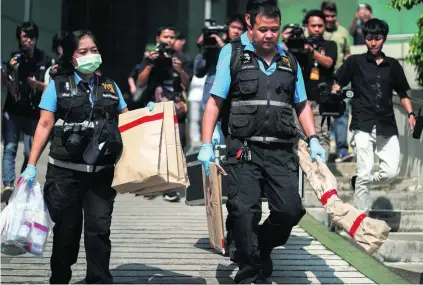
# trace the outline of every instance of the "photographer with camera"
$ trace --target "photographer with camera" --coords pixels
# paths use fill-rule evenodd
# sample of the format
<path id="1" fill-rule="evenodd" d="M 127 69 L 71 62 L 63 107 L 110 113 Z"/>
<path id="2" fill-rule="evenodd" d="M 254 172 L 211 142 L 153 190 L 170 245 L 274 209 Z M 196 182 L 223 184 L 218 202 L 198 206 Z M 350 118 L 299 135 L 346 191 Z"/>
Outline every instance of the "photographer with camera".
<path id="1" fill-rule="evenodd" d="M 51 60 L 51 65 L 46 71 L 44 79 L 44 84 L 48 84 L 58 71 L 58 62 L 63 53 L 63 41 L 66 36 L 67 36 L 67 32 L 61 31 L 60 31 L 53 36 L 52 43 L 52 52 L 56 54 L 56 57 Z"/>
<path id="2" fill-rule="evenodd" d="M 325 125 L 325 119 L 320 115 L 319 108 L 320 100 L 323 92 L 330 93 L 330 88 L 333 84 L 334 67 L 337 60 L 337 47 L 335 41 L 328 41 L 323 38 L 325 27 L 325 15 L 319 10 L 309 10 L 304 19 L 309 37 L 305 38 L 300 25 L 292 25 L 291 37 L 286 42 L 289 51 L 296 56 L 302 69 L 307 92 L 307 96 L 314 114 L 315 126 L 320 142 L 325 149 L 328 156 L 329 152 L 330 142 L 329 137 L 329 119 Z M 320 86 L 328 86 L 323 90 Z"/>
<path id="3" fill-rule="evenodd" d="M 326 28 L 324 34 L 324 39 L 336 42 L 338 54 L 335 66 L 335 72 L 350 55 L 350 45 L 349 34 L 346 28 L 340 25 L 337 19 L 337 6 L 335 2 L 325 1 L 321 5 L 321 10 L 325 16 L 326 22 L 325 21 Z M 334 162 L 345 162 L 351 160 L 354 156 L 348 152 L 349 146 L 347 140 L 348 127 L 349 103 L 350 99 L 346 99 L 345 104 L 346 108 L 344 114 L 337 118 L 335 118 L 332 125 L 336 143 L 336 151 L 337 157 Z"/>
<path id="4" fill-rule="evenodd" d="M 216 73 L 216 67 L 220 50 L 228 42 L 233 39 L 240 37 L 246 28 L 243 16 L 239 14 L 235 14 L 229 18 L 225 26 L 216 26 L 213 21 L 211 26 L 205 27 L 202 34 L 199 38 L 197 42 L 201 52 L 196 57 L 194 61 L 194 74 L 199 78 L 206 77 L 201 105 L 201 111 L 204 112 L 208 99 L 210 96 L 210 91 L 214 82 Z M 223 144 L 223 134 L 221 131 L 220 123 L 218 122 L 215 129 L 214 142 L 218 144 Z"/>
<path id="5" fill-rule="evenodd" d="M 186 143 L 186 129 L 185 125 L 188 109 L 184 93 L 189 87 L 192 74 L 189 74 L 190 70 L 190 61 L 185 60 L 181 61 L 181 54 L 175 51 L 174 46 L 176 39 L 176 30 L 173 26 L 160 27 L 156 36 L 156 47 L 154 51 L 145 52 L 144 59 L 141 64 L 140 71 L 137 82 L 139 88 L 146 87 L 141 100 L 141 107 L 145 106 L 146 102 L 151 101 L 155 102 L 174 101 L 178 120 L 180 137 L 182 147 L 184 150 Z M 175 192 L 164 193 L 165 200 L 170 201 L 180 201 L 179 195 Z"/>
<path id="6" fill-rule="evenodd" d="M 32 22 L 24 22 L 16 28 L 16 35 L 19 45 L 19 51 L 13 52 L 11 58 L 7 64 L 6 73 L 3 74 L 8 91 L 3 112 L 2 133 L 4 141 L 3 164 L 3 168 L 2 177 L 4 186 L 2 196 L 2 201 L 7 201 L 14 188 L 15 172 L 15 162 L 16 154 L 21 133 L 24 133 L 24 161 L 21 171 L 25 169 L 31 149 L 34 133 L 40 113 L 38 106 L 43 91 L 45 87 L 44 81 L 44 77 L 46 70 L 51 64 L 51 59 L 42 51 L 36 48 L 39 33 L 37 25 Z"/>
<path id="7" fill-rule="evenodd" d="M 355 94 L 351 101 L 352 119 L 350 129 L 353 133 L 351 144 L 357 157 L 356 170 L 356 175 L 351 178 L 351 184 L 354 190 L 354 205 L 359 209 L 366 212 L 370 211 L 371 201 L 369 187 L 371 183 L 384 182 L 395 178 L 399 171 L 400 149 L 398 138 L 398 132 L 393 107 L 392 99 L 394 89 L 400 97 L 404 110 L 408 113 L 410 130 L 413 131 L 416 123 L 415 115 L 412 108 L 412 104 L 407 94 L 410 87 L 405 76 L 404 71 L 398 60 L 387 56 L 381 51 L 389 31 L 389 27 L 386 22 L 378 19 L 370 19 L 363 25 L 363 31 L 367 48 L 367 53 L 355 55 L 351 55 L 335 74 L 336 84 L 332 88 L 333 93 L 338 92 L 344 86 L 351 83 Z M 380 169 L 372 174 L 374 163 L 374 154 L 378 155 Z"/>
<path id="8" fill-rule="evenodd" d="M 204 111 L 207 102 L 210 95 L 210 91 L 214 81 L 216 73 L 216 67 L 220 50 L 228 42 L 233 39 L 240 37 L 246 28 L 243 16 L 239 14 L 235 14 L 229 18 L 225 26 L 215 26 L 205 27 L 203 33 L 199 38 L 197 42 L 200 49 L 200 54 L 197 55 L 194 62 L 194 74 L 199 78 L 206 76 L 206 81 L 204 89 L 202 104 L 202 111 Z M 223 40 L 219 35 L 221 34 L 225 35 Z"/>
<path id="9" fill-rule="evenodd" d="M 361 3 L 358 7 L 352 22 L 349 27 L 349 31 L 351 36 L 352 36 L 354 41 L 354 45 L 364 45 L 365 41 L 363 29 L 364 24 L 369 20 L 373 18 L 372 9 L 372 8 L 369 4 Z"/>

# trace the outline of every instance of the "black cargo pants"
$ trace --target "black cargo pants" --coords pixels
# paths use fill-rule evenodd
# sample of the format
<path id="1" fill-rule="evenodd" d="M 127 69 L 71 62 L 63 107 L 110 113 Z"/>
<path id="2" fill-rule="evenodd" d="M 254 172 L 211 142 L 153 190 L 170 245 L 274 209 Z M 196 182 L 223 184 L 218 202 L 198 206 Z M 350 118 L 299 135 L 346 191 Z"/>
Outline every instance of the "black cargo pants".
<path id="1" fill-rule="evenodd" d="M 289 237 L 293 227 L 297 225 L 306 212 L 302 205 L 300 196 L 298 192 L 298 160 L 293 151 L 294 144 L 273 143 L 269 144 L 248 142 L 252 160 L 250 162 L 238 160 L 236 154 L 243 144 L 240 140 L 229 137 L 227 141 L 228 167 L 228 207 L 231 226 L 230 236 L 234 239 L 236 249 L 233 257 L 239 265 L 239 270 L 235 277 L 237 283 L 260 275 L 261 265 L 261 260 L 269 256 L 273 248 L 285 244 Z M 270 214 L 263 224 L 259 226 L 262 214 L 261 199 L 263 193 L 268 200 Z"/>
<path id="2" fill-rule="evenodd" d="M 110 231 L 113 206 L 116 192 L 111 186 L 114 175 L 114 167 L 109 167 L 93 173 L 81 172 L 48 164 L 44 191 L 45 199 L 51 218 L 55 224 L 53 228 L 53 249 L 51 259 L 51 284 L 68 284 L 72 276 L 71 266 L 76 263 L 80 247 L 80 242 L 82 227 L 84 220 L 84 240 L 87 266 L 85 284 L 99 283 L 108 284 L 114 283 L 109 268 L 111 250 Z"/>

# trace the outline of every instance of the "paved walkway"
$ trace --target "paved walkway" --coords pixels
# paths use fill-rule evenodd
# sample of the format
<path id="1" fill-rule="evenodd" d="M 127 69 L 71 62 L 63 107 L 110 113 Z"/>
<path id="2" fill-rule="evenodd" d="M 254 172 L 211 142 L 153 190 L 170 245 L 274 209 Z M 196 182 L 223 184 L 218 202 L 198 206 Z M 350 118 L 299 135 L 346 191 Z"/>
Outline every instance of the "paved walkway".
<path id="1" fill-rule="evenodd" d="M 169 203 L 159 197 L 153 201 L 131 195 L 117 195 L 112 225 L 112 245 L 111 268 L 115 283 L 149 283 L 153 284 L 164 283 L 207 284 L 232 283 L 237 269 L 235 264 L 211 248 L 209 244 L 205 208 L 201 206 L 186 206 L 183 200 L 179 203 Z M 295 227 L 287 244 L 283 247 L 275 249 L 272 255 L 274 263 L 273 283 L 300 284 L 374 284 L 373 279 L 382 284 L 393 283 L 397 284 L 406 282 L 390 272 L 372 258 L 356 249 L 343 238 L 333 233 L 329 233 L 326 228 L 307 215 L 301 222 L 302 227 Z M 49 261 L 52 246 L 50 237 L 43 259 L 28 255 L 16 257 L 1 256 L 1 283 L 48 283 L 49 275 Z M 73 267 L 73 276 L 72 283 L 83 280 L 86 267 L 84 247 L 81 238 L 81 249 L 77 263 Z M 37 166 L 37 181 L 44 183 L 48 151 L 44 151 Z M 20 169 L 23 159 L 23 146 L 20 142 L 17 156 L 16 167 Z M 307 232 L 318 238 L 319 242 Z M 263 219 L 269 214 L 264 212 Z M 225 216 L 227 208 L 223 207 Z M 263 209 L 267 209 L 267 205 L 263 205 Z M 372 279 L 367 278 L 361 272 Z"/>
<path id="2" fill-rule="evenodd" d="M 154 200 L 149 200 L 131 195 L 118 195 L 115 205 L 112 228 L 112 248 L 111 267 L 115 283 L 190 283 L 213 284 L 233 283 L 232 279 L 236 271 L 236 267 L 229 259 L 216 252 L 209 246 L 205 210 L 202 206 L 186 206 L 184 202 L 178 203 L 171 203 L 164 201 L 159 197 Z M 375 284 L 299 227 L 296 226 L 286 246 L 275 249 L 272 255 L 276 267 L 271 281 L 278 283 L 303 284 Z M 43 259 L 27 255 L 16 257 L 1 256 L 1 283 L 47 283 L 49 276 L 49 260 L 52 246 L 50 238 Z M 81 249 L 77 264 L 73 266 L 73 282 L 81 281 L 84 277 L 86 264 L 83 243 L 81 239 Z"/>

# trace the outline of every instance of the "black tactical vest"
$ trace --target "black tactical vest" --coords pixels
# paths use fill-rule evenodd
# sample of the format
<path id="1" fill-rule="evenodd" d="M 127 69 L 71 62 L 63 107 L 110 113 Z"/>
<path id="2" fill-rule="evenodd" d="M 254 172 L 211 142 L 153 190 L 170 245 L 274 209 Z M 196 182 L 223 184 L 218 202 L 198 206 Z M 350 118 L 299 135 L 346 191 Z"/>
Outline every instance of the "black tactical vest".
<path id="1" fill-rule="evenodd" d="M 70 76 L 59 76 L 54 79 L 55 83 L 57 100 L 56 123 L 53 129 L 52 140 L 49 155 L 55 159 L 76 163 L 86 164 L 83 159 L 83 154 L 92 138 L 94 127 L 98 121 L 106 119 L 113 120 L 117 123 L 118 117 L 118 111 L 119 97 L 115 83 L 111 80 L 100 76 L 94 76 L 94 86 L 91 93 L 89 86 L 84 86 L 82 80 L 77 86 L 75 81 L 74 74 Z M 82 141 L 81 146 L 81 152 L 70 154 L 66 148 L 66 143 L 72 132 L 73 126 L 81 126 L 80 133 Z M 104 159 L 96 165 L 107 165 L 112 164 L 115 162 Z M 94 105 L 90 101 L 89 96 L 94 100 Z"/>
<path id="2" fill-rule="evenodd" d="M 238 71 L 232 81 L 226 107 L 224 106 L 223 114 L 226 108 L 227 115 L 222 114 L 222 130 L 231 136 L 247 140 L 267 142 L 290 142 L 296 137 L 296 125 L 293 114 L 293 102 L 296 85 L 296 76 L 295 72 L 298 68 L 293 68 L 291 61 L 288 57 L 284 56 L 280 57 L 276 64 L 276 71 L 269 75 L 260 70 L 258 61 L 252 52 L 244 50 L 241 55 Z"/>

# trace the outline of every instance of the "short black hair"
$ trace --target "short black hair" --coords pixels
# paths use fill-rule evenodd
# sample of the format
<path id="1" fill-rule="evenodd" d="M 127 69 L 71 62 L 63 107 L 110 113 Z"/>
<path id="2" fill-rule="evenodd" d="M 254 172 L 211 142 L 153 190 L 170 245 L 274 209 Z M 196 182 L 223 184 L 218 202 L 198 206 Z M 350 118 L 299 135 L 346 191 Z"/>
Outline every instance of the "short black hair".
<path id="1" fill-rule="evenodd" d="M 304 18 L 303 24 L 308 24 L 310 17 L 317 17 L 321 18 L 324 22 L 326 22 L 325 17 L 322 11 L 320 10 L 315 9 L 308 11 Z"/>
<path id="2" fill-rule="evenodd" d="M 321 10 L 322 12 L 326 10 L 329 11 L 336 13 L 337 13 L 337 8 L 336 3 L 329 1 L 326 1 L 322 2 L 321 6 Z"/>
<path id="3" fill-rule="evenodd" d="M 57 53 L 57 48 L 60 46 L 62 46 L 63 49 L 63 41 L 67 35 L 67 32 L 63 31 L 60 31 L 54 35 L 52 39 L 52 51 L 55 53 Z"/>
<path id="4" fill-rule="evenodd" d="M 246 14 L 252 14 L 250 13 L 254 10 L 252 9 L 257 9 L 257 7 L 265 5 L 270 5 L 277 6 L 277 1 L 275 0 L 249 0 L 246 5 Z"/>
<path id="5" fill-rule="evenodd" d="M 166 25 L 168 26 L 163 26 L 158 29 L 156 35 L 158 37 L 160 37 L 161 33 L 165 30 L 170 30 L 175 32 L 176 35 L 177 31 L 175 27 L 171 25 Z"/>
<path id="6" fill-rule="evenodd" d="M 274 18 L 279 18 L 279 24 L 281 20 L 281 14 L 280 10 L 277 6 L 273 5 L 263 5 L 261 6 L 257 6 L 251 10 L 250 15 L 250 22 L 251 26 L 254 26 L 257 16 L 263 16 L 269 18 L 276 19 Z"/>
<path id="7" fill-rule="evenodd" d="M 244 16 L 242 14 L 236 13 L 229 16 L 227 22 L 226 21 L 227 26 L 234 22 L 240 22 L 243 26 L 244 31 L 246 29 L 246 25 Z"/>
<path id="8" fill-rule="evenodd" d="M 364 36 L 371 35 L 383 35 L 386 40 L 386 38 L 389 32 L 389 25 L 383 20 L 378 19 L 376 18 L 372 18 L 374 19 L 369 19 L 363 26 L 363 32 Z"/>
<path id="9" fill-rule="evenodd" d="M 17 39 L 19 43 L 19 47 L 21 47 L 20 38 L 22 32 L 24 32 L 29 38 L 33 38 L 38 39 L 39 35 L 39 30 L 37 25 L 32 21 L 27 21 L 29 22 L 24 22 L 16 28 L 16 39 Z"/>

